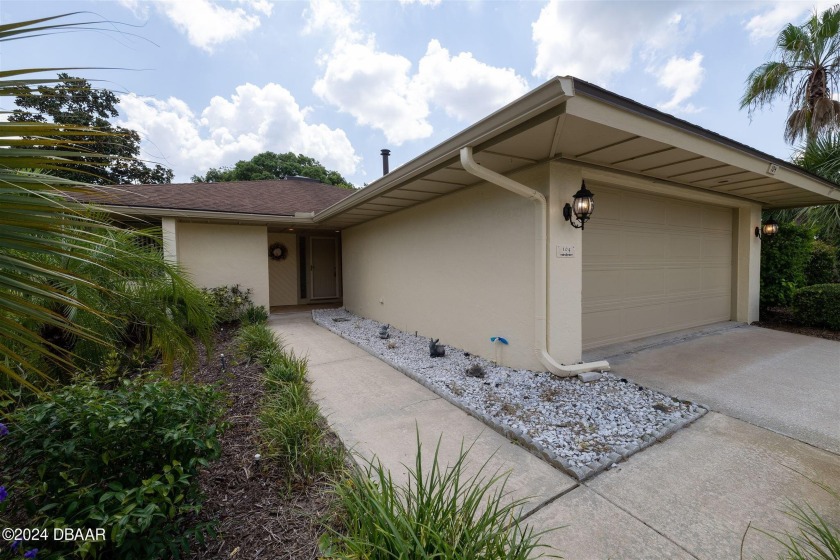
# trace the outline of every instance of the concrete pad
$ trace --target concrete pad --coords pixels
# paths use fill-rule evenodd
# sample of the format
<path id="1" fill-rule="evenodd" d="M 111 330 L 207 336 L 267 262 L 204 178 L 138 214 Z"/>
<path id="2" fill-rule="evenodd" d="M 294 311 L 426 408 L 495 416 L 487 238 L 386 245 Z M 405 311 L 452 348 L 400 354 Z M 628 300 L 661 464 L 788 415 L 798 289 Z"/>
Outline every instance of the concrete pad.
<path id="1" fill-rule="evenodd" d="M 744 325 L 724 331 L 609 357 L 614 373 L 670 395 L 699 402 L 714 410 L 840 454 L 840 391 L 836 390 L 840 380 L 840 342 L 750 326 Z"/>
<path id="2" fill-rule="evenodd" d="M 297 355 L 308 356 L 310 365 L 322 364 L 352 358 L 370 357 L 369 353 L 352 344 L 338 345 L 332 344 L 333 334 L 312 322 L 311 312 L 302 312 L 276 315 L 271 315 L 268 324 L 273 327 L 286 346 L 293 349 Z"/>
<path id="3" fill-rule="evenodd" d="M 510 472 L 506 489 L 514 499 L 531 498 L 524 510 L 528 511 L 560 493 L 576 486 L 576 481 L 511 442 L 471 416 L 386 364 L 347 341 L 312 323 L 310 318 L 291 315 L 275 315 L 270 324 L 296 353 L 308 353 L 310 357 L 308 376 L 312 384 L 313 394 L 331 427 L 346 446 L 368 461 L 375 456 L 396 477 L 405 476 L 406 466 L 413 467 L 416 454 L 418 429 L 424 452 L 424 461 L 428 464 L 440 439 L 439 461 L 443 465 L 451 465 L 457 460 L 462 446 L 471 447 L 466 473 L 473 474 L 486 462 L 484 474 L 490 477 L 497 473 Z"/>
<path id="4" fill-rule="evenodd" d="M 691 555 L 669 540 L 588 488 L 584 486 L 575 489 L 532 515 L 526 522 L 543 530 L 559 527 L 541 537 L 541 542 L 554 548 L 565 560 L 577 560 L 614 559 L 618 560 L 691 559 Z"/>
<path id="5" fill-rule="evenodd" d="M 741 539 L 749 523 L 756 529 L 772 531 L 793 529 L 795 524 L 780 511 L 791 500 L 800 504 L 807 502 L 836 522 L 840 522 L 836 501 L 804 477 L 809 477 L 837 489 L 840 485 L 840 458 L 825 451 L 717 413 L 710 413 L 668 440 L 632 457 L 619 468 L 606 472 L 587 484 L 590 489 L 697 557 L 703 559 L 739 558 Z M 749 531 L 746 538 L 743 558 L 774 558 L 779 548 L 776 542 L 757 531 Z"/>

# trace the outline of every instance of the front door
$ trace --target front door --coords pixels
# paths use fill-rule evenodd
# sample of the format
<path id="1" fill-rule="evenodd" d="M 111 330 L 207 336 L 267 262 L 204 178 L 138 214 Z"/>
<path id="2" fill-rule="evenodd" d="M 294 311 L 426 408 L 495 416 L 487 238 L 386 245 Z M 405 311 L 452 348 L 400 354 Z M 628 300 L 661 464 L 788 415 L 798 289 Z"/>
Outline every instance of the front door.
<path id="1" fill-rule="evenodd" d="M 338 262 L 337 239 L 332 237 L 311 237 L 311 243 L 312 299 L 338 298 Z"/>

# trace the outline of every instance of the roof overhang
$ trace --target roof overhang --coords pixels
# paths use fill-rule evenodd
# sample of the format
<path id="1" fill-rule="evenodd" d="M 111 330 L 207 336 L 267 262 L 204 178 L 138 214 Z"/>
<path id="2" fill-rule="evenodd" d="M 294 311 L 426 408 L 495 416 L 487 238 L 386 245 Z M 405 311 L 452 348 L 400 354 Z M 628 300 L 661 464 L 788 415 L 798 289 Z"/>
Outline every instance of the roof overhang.
<path id="1" fill-rule="evenodd" d="M 715 193 L 741 203 L 759 204 L 764 208 L 788 208 L 840 202 L 840 187 L 788 163 L 719 135 L 574 78 L 566 77 L 553 79 L 338 203 L 316 214 L 313 222 L 338 229 L 356 225 L 440 197 L 481 182 L 460 165 L 459 150 L 467 145 L 473 148 L 476 161 L 494 171 L 507 175 L 522 169 L 552 161 L 576 162 L 586 168 L 605 171 L 676 188 Z"/>
<path id="2" fill-rule="evenodd" d="M 125 218 L 129 219 L 140 218 L 164 218 L 171 217 L 186 221 L 213 223 L 233 223 L 245 225 L 265 225 L 272 228 L 305 227 L 309 229 L 327 229 L 331 226 L 316 223 L 313 219 L 314 212 L 303 212 L 297 213 L 293 216 L 281 215 L 227 212 L 139 206 L 109 205 L 96 205 L 102 210 L 110 213 L 118 220 Z"/>

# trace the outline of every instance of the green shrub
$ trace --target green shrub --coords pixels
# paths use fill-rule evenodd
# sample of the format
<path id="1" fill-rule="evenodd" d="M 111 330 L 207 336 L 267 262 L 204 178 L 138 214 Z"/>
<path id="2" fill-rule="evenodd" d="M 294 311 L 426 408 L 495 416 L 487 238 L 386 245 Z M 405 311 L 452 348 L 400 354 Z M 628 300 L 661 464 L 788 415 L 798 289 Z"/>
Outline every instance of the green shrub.
<path id="1" fill-rule="evenodd" d="M 791 223 L 781 224 L 778 233 L 772 236 L 765 236 L 762 241 L 760 287 L 760 304 L 762 309 L 778 306 L 786 306 L 791 304 L 793 295 L 796 289 L 805 285 L 805 271 L 813 241 L 813 235 L 809 228 Z"/>
<path id="2" fill-rule="evenodd" d="M 221 286 L 210 289 L 204 289 L 205 296 L 212 305 L 215 311 L 215 318 L 216 324 L 226 324 L 236 322 L 241 320 L 244 312 L 248 307 L 253 305 L 251 298 L 251 290 L 247 289 L 243 290 L 238 284 L 231 286 Z"/>
<path id="3" fill-rule="evenodd" d="M 795 293 L 792 306 L 796 319 L 804 325 L 808 326 L 823 327 L 840 331 L 840 284 L 819 284 L 802 288 Z"/>
<path id="4" fill-rule="evenodd" d="M 105 390 L 88 383 L 66 387 L 13 414 L 3 444 L 0 477 L 10 482 L 9 491 L 28 512 L 29 526 L 52 529 L 56 527 L 106 528 L 105 542 L 69 542 L 63 547 L 52 541 L 47 552 L 104 558 L 141 559 L 167 556 L 187 549 L 189 539 L 202 538 L 205 527 L 188 528 L 186 516 L 201 508 L 195 477 L 200 467 L 221 454 L 217 436 L 220 428 L 221 396 L 214 388 L 164 380 L 125 380 L 114 390 Z"/>
<path id="5" fill-rule="evenodd" d="M 440 440 L 430 468 L 424 467 L 418 433 L 415 466 L 408 469 L 408 481 L 403 485 L 395 483 L 390 473 L 376 460 L 368 462 L 365 468 L 352 473 L 348 479 L 339 483 L 335 490 L 344 513 L 342 532 L 334 531 L 323 542 L 331 557 L 383 560 L 397 558 L 455 560 L 468 559 L 475 560 L 528 559 L 537 549 L 548 547 L 539 543 L 540 533 L 521 523 L 517 513 L 527 500 L 513 500 L 505 490 L 508 475 L 485 476 L 486 462 L 472 477 L 464 473 L 469 449 L 463 450 L 455 464 L 446 468 L 441 467 L 438 456 Z"/>
<path id="6" fill-rule="evenodd" d="M 805 281 L 806 285 L 824 284 L 838 282 L 837 257 L 837 248 L 821 241 L 814 241 L 809 260 L 805 272 Z"/>
<path id="7" fill-rule="evenodd" d="M 272 361 L 279 353 L 282 347 L 281 343 L 277 336 L 269 326 L 265 324 L 253 324 L 249 325 L 244 325 L 239 328 L 236 338 L 236 347 L 240 357 L 249 362 L 260 360 L 265 366 Z"/>
<path id="8" fill-rule="evenodd" d="M 246 323 L 251 324 L 266 323 L 269 315 L 264 306 L 256 306 L 252 304 L 245 309 L 243 316 L 243 319 Z"/>

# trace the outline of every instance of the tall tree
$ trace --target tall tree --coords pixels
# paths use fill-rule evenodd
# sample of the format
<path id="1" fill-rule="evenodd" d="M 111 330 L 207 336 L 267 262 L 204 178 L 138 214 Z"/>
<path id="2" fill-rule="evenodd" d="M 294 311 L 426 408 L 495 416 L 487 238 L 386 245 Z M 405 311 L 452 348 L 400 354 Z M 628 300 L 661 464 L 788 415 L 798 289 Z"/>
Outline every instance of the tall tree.
<path id="1" fill-rule="evenodd" d="M 783 28 L 776 41 L 777 59 L 764 63 L 753 70 L 747 79 L 746 90 L 740 102 L 741 109 L 747 108 L 750 113 L 771 104 L 778 98 L 790 98 L 789 113 L 784 133 L 785 140 L 790 143 L 803 139 L 812 141 L 821 131 L 840 128 L 840 102 L 831 98 L 840 80 L 840 5 L 836 5 L 819 14 L 815 12 L 801 27 L 789 24 Z"/>
<path id="2" fill-rule="evenodd" d="M 351 189 L 356 188 L 338 172 L 326 169 L 320 162 L 302 154 L 296 154 L 289 152 L 282 154 L 266 151 L 255 156 L 249 160 L 241 160 L 232 167 L 210 168 L 205 175 L 194 175 L 191 180 L 198 182 L 245 181 L 280 179 L 286 176 L 302 176 L 320 180 L 322 182 L 344 188 Z"/>
<path id="3" fill-rule="evenodd" d="M 65 140 L 81 151 L 98 154 L 98 157 L 83 157 L 79 159 L 85 163 L 71 165 L 56 174 L 69 180 L 94 184 L 170 183 L 174 173 L 169 169 L 157 164 L 150 166 L 137 159 L 140 153 L 140 137 L 136 131 L 113 125 L 108 119 L 117 117 L 119 99 L 111 90 L 94 88 L 87 80 L 60 73 L 55 83 L 39 85 L 36 89 L 24 88 L 18 92 L 15 102 L 18 108 L 13 111 L 9 118 L 9 122 L 51 123 L 92 129 L 106 134 L 63 136 Z M 110 156 L 103 160 L 102 155 Z"/>

